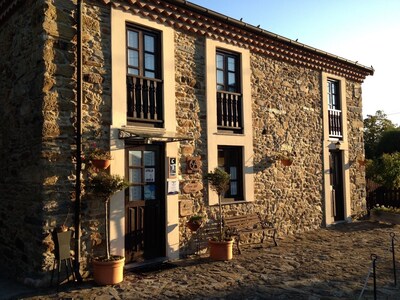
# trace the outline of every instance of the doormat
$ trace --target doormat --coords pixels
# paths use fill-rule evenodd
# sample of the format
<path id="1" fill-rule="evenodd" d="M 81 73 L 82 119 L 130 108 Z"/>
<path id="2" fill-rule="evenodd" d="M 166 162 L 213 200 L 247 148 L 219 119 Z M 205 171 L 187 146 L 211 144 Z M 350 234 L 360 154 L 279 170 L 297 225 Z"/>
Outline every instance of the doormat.
<path id="1" fill-rule="evenodd" d="M 177 265 L 169 262 L 165 262 L 163 263 L 151 264 L 149 265 L 139 266 L 133 269 L 129 270 L 131 273 L 142 274 L 148 273 L 159 272 L 166 270 L 171 269 L 178 267 Z"/>

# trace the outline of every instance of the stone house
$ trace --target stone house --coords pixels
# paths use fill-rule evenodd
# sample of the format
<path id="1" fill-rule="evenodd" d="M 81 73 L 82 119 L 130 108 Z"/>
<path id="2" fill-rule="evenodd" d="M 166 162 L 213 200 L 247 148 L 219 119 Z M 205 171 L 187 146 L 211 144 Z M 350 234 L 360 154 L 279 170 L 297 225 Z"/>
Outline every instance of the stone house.
<path id="1" fill-rule="evenodd" d="M 365 169 L 356 162 L 364 156 L 361 85 L 366 76 L 373 74 L 373 69 L 181 0 L 78 0 L 11 0 L 0 2 L 0 118 L 1 122 L 0 149 L 3 166 L 0 182 L 2 205 L 0 209 L 0 264 L 14 276 L 33 279 L 36 285 L 43 284 L 52 267 L 54 246 L 50 233 L 62 223 L 76 230 L 75 257 L 79 259 L 82 269 L 88 268 L 88 260 L 103 244 L 101 226 L 103 212 L 101 202 L 85 193 L 85 181 L 88 164 L 79 154 L 86 155 L 94 146 L 111 151 L 113 159 L 109 172 L 125 176 L 131 183 L 130 188 L 113 196 L 111 203 L 111 246 L 114 254 L 125 255 L 128 263 L 160 258 L 176 259 L 185 254 L 192 235 L 184 225 L 192 213 L 205 214 L 211 221 L 215 216 L 216 195 L 208 190 L 202 176 L 216 167 L 224 168 L 231 176 L 230 188 L 224 198 L 224 213 L 228 216 L 256 212 L 274 221 L 280 236 L 296 233 L 351 220 L 365 210 Z M 288 154 L 293 160 L 290 166 L 284 166 L 279 158 Z"/>

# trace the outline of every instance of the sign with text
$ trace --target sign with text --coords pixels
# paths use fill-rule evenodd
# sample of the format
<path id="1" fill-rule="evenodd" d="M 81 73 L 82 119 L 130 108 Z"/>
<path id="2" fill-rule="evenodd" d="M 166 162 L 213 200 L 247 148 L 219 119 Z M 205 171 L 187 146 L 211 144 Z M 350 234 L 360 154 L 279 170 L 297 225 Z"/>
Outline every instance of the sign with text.
<path id="1" fill-rule="evenodd" d="M 171 178 L 175 178 L 177 174 L 177 164 L 176 157 L 169 157 L 168 160 L 169 165 L 168 166 L 168 177 Z"/>
<path id="2" fill-rule="evenodd" d="M 155 182 L 155 168 L 145 168 L 145 182 Z"/>

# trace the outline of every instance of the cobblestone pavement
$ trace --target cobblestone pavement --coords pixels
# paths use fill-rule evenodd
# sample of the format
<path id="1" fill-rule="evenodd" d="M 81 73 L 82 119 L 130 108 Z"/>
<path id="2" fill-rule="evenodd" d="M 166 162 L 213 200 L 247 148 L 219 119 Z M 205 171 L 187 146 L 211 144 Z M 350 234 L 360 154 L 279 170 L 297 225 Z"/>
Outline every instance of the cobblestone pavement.
<path id="1" fill-rule="evenodd" d="M 365 221 L 361 221 L 348 224 L 342 224 L 329 228 L 287 237 L 278 241 L 280 246 L 275 247 L 270 244 L 243 246 L 242 255 L 234 254 L 234 260 L 227 262 L 216 262 L 200 256 L 174 262 L 170 269 L 138 273 L 126 271 L 124 281 L 120 284 L 112 286 L 97 286 L 90 280 L 79 286 L 65 284 L 57 295 L 54 289 L 46 291 L 39 291 L 35 294 L 22 299 L 99 299 L 103 300 L 114 299 L 307 299 L 311 300 L 322 299 L 358 299 L 372 265 L 371 254 L 376 254 L 378 258 L 376 263 L 378 299 L 400 299 L 400 282 L 395 289 L 393 284 L 392 255 L 390 251 L 391 240 L 390 233 L 394 232 L 399 238 L 395 245 L 396 250 L 400 259 L 400 226 L 396 226 Z M 373 299 L 373 281 L 370 277 L 362 299 Z"/>

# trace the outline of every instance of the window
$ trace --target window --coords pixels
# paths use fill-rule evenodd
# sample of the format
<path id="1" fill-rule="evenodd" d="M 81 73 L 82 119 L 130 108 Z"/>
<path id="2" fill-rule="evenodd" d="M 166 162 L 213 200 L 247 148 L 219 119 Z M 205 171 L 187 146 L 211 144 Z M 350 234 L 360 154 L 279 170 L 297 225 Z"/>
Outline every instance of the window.
<path id="1" fill-rule="evenodd" d="M 152 124 L 155 126 L 160 127 L 162 123 L 162 88 L 161 71 L 160 34 L 157 32 L 132 26 L 128 26 L 126 39 L 127 51 L 126 49 L 127 61 L 127 114 L 128 122 L 138 122 Z"/>
<path id="2" fill-rule="evenodd" d="M 334 80 L 328 80 L 328 107 L 329 109 L 333 109 L 340 110 L 340 97 L 339 82 Z"/>
<path id="3" fill-rule="evenodd" d="M 342 138 L 342 117 L 340 93 L 340 86 L 338 81 L 329 79 L 327 82 L 328 98 L 328 109 L 329 131 L 329 137 Z"/>
<path id="4" fill-rule="evenodd" d="M 132 27 L 128 27 L 127 32 L 127 72 L 129 75 L 133 75 L 151 78 L 160 78 L 160 71 L 159 64 L 160 66 L 159 43 L 159 34 L 156 32 L 147 31 Z"/>
<path id="5" fill-rule="evenodd" d="M 217 82 L 217 90 L 219 91 L 236 92 L 240 92 L 240 87 L 239 58 L 237 54 L 226 52 L 219 50 L 216 55 Z"/>
<path id="6" fill-rule="evenodd" d="M 242 151 L 242 147 L 232 146 L 218 146 L 218 167 L 226 171 L 230 176 L 230 185 L 229 190 L 225 193 L 224 197 L 225 199 L 230 198 L 234 200 L 243 200 L 243 178 Z"/>
<path id="7" fill-rule="evenodd" d="M 242 99 L 240 83 L 240 56 L 235 53 L 228 52 L 221 50 L 217 50 L 216 57 L 216 81 L 217 89 L 217 121 L 218 129 L 223 130 L 229 130 L 235 133 L 242 133 Z"/>

